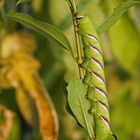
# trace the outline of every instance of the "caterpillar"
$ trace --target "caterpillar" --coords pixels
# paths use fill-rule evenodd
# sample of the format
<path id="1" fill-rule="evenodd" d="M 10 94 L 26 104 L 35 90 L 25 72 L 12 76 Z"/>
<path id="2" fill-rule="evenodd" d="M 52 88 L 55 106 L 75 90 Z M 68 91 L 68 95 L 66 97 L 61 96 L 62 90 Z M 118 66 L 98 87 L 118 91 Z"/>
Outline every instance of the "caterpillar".
<path id="1" fill-rule="evenodd" d="M 85 70 L 84 81 L 84 82 L 87 86 L 88 89 L 87 96 L 91 101 L 92 103 L 91 112 L 93 115 L 95 122 L 95 127 L 94 125 L 95 133 L 95 140 L 104 140 L 110 135 L 115 137 L 111 130 L 110 124 L 109 107 L 107 98 L 106 79 L 105 81 L 104 67 L 103 56 L 98 36 L 94 27 L 90 20 L 84 13 L 76 12 L 75 15 L 75 17 L 77 24 L 78 31 L 77 31 L 82 40 L 83 46 L 84 59 L 82 63 L 81 62 L 81 67 Z"/>

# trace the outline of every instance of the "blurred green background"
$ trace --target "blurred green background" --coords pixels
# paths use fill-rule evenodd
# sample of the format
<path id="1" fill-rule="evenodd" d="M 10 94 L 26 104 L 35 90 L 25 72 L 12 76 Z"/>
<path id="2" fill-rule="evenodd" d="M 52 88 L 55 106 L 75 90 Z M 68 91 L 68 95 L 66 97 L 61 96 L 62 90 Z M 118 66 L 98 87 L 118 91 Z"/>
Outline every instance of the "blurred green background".
<path id="1" fill-rule="evenodd" d="M 140 6 L 134 6 L 126 14 L 122 16 L 116 24 L 111 27 L 109 31 L 100 35 L 100 41 L 102 45 L 104 56 L 109 102 L 110 106 L 112 128 L 118 137 L 119 140 L 140 140 Z M 66 89 L 67 83 L 71 78 L 77 74 L 77 68 L 76 64 L 68 53 L 59 46 L 55 41 L 48 37 L 47 39 L 35 32 L 28 30 L 28 31 L 34 35 L 37 41 L 37 49 L 35 52 L 35 58 L 42 64 L 39 73 L 44 82 L 45 86 L 49 93 L 55 105 L 55 107 L 59 117 L 60 128 L 59 133 L 59 140 L 85 140 L 86 138 L 84 130 L 80 128 L 73 117 L 69 115 L 66 109 L 67 102 L 66 97 L 67 94 Z M 27 13 L 36 18 L 56 26 L 64 32 L 70 41 L 73 47 L 73 50 L 75 50 L 74 36 L 71 17 L 69 7 L 65 0 L 33 0 L 32 2 L 23 4 L 16 7 L 16 0 L 5 0 L 5 11 L 17 11 Z M 5 104 L 9 109 L 13 110 L 16 114 L 17 119 L 15 125 L 17 125 L 17 129 L 15 134 L 15 138 L 10 140 L 39 140 L 38 131 L 27 123 L 19 111 L 15 98 L 15 90 L 1 90 L 0 95 L 0 104 Z M 104 19 L 112 13 L 114 8 L 119 5 L 119 3 L 126 0 L 79 0 L 79 9 L 85 11 L 97 28 L 102 23 Z M 17 24 L 18 29 L 27 30 L 24 26 Z M 14 23 L 7 20 L 7 25 L 11 25 Z"/>

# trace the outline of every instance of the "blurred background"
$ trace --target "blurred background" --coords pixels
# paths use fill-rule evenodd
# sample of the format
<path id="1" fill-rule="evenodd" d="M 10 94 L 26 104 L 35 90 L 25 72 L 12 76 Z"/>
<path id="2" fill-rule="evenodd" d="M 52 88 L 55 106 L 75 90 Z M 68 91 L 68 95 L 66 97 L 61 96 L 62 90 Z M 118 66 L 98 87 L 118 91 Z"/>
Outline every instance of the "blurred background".
<path id="1" fill-rule="evenodd" d="M 134 6 L 125 14 L 119 19 L 117 23 L 112 26 L 109 31 L 100 35 L 100 42 L 101 42 L 104 55 L 106 77 L 107 81 L 108 95 L 110 107 L 112 129 L 117 135 L 119 140 L 140 140 L 140 6 Z M 66 97 L 67 94 L 66 89 L 67 83 L 71 78 L 77 74 L 77 66 L 69 54 L 59 46 L 60 45 L 49 37 L 45 38 L 37 33 L 27 29 L 23 26 L 11 21 L 0 19 L 0 36 L 2 37 L 4 32 L 8 30 L 13 30 L 17 33 L 19 30 L 30 33 L 36 42 L 37 46 L 34 52 L 34 57 L 40 64 L 39 74 L 44 83 L 44 85 L 51 97 L 57 112 L 60 126 L 59 133 L 59 140 L 83 140 L 87 139 L 84 130 L 78 125 L 73 117 L 69 115 L 66 109 L 67 102 Z M 8 140 L 40 140 L 38 129 L 33 119 L 25 119 L 28 115 L 34 116 L 35 111 L 29 111 L 24 108 L 21 109 L 25 101 L 23 96 L 17 100 L 15 88 L 8 88 L 1 79 L 2 75 L 1 74 L 0 81 L 0 122 L 0 132 L 8 132 Z M 22 4 L 16 7 L 16 0 L 5 0 L 4 7 L 0 6 L 6 12 L 11 11 L 15 11 L 27 13 L 35 18 L 54 25 L 61 29 L 66 34 L 72 45 L 75 53 L 75 49 L 74 36 L 72 22 L 69 7 L 65 0 L 34 0 L 31 2 Z M 114 8 L 120 3 L 127 0 L 79 0 L 78 6 L 79 10 L 83 10 L 91 19 L 97 28 L 103 22 L 104 19 L 112 13 Z M 4 110 L 9 113 L 8 117 L 3 115 Z M 22 35 L 20 42 L 23 45 L 23 37 Z M 1 139 L 1 133 L 0 134 L 0 140 L 7 140 L 5 139 Z M 12 43 L 16 44 L 16 40 Z M 12 132 L 8 130 L 14 130 Z"/>

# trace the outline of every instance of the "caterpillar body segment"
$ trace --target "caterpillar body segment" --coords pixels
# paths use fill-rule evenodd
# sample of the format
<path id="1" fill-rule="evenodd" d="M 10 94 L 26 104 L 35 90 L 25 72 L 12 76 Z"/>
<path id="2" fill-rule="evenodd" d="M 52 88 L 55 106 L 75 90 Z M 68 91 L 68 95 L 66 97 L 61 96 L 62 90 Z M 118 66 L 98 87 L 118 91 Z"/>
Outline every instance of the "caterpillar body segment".
<path id="1" fill-rule="evenodd" d="M 104 140 L 110 135 L 112 135 L 112 132 L 110 126 L 110 120 L 108 102 L 107 97 L 106 82 L 104 72 L 104 65 L 102 52 L 97 33 L 89 18 L 82 13 L 78 13 L 78 11 L 75 15 L 77 22 L 78 30 L 78 34 L 81 36 L 83 45 L 84 46 L 83 51 L 84 49 L 84 59 L 82 65 L 81 63 L 82 69 L 83 67 L 85 71 L 84 82 L 87 86 L 88 90 L 88 93 L 87 94 L 92 103 L 91 113 L 93 113 L 93 115 L 95 122 L 95 127 L 94 125 L 95 131 L 95 140 Z"/>

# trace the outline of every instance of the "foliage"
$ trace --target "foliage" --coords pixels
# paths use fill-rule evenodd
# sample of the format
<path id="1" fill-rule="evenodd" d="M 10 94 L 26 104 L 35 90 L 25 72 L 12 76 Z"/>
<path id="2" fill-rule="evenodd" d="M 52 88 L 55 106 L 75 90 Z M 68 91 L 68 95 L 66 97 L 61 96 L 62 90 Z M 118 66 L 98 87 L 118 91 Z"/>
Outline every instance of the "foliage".
<path id="1" fill-rule="evenodd" d="M 73 55 L 72 50 L 72 49 L 69 42 L 66 37 L 59 29 L 54 26 L 40 21 L 33 18 L 28 15 L 20 13 L 11 13 L 7 14 L 7 17 L 12 19 L 13 20 L 14 20 L 21 23 L 29 28 L 34 30 L 46 36 L 47 35 L 51 36 L 53 38 L 58 41 L 61 45 Z"/>
<path id="2" fill-rule="evenodd" d="M 104 21 L 105 22 L 101 24 L 97 29 L 98 34 L 100 34 L 108 30 L 114 23 L 118 21 L 118 20 L 128 9 L 134 5 L 139 4 L 140 4 L 140 2 L 138 1 L 134 1 L 136 0 L 132 1 L 123 2 L 116 8 L 114 10 L 113 14 Z"/>
<path id="3" fill-rule="evenodd" d="M 81 125 L 87 130 L 91 140 L 92 139 L 94 138 L 93 126 L 94 120 L 91 114 L 89 114 L 89 110 L 91 105 L 90 101 L 85 98 L 87 93 L 87 90 L 85 86 L 82 81 L 83 80 L 79 80 L 75 79 L 71 81 L 70 82 L 67 88 L 68 92 L 68 101 L 71 108 L 75 116 L 78 120 Z"/>
<path id="4" fill-rule="evenodd" d="M 30 0 L 18 0 L 16 4 L 18 7 L 18 5 L 24 3 L 32 1 Z"/>
<path id="5" fill-rule="evenodd" d="M 77 34 L 74 34 L 72 20 L 74 19 L 73 12 L 80 10 L 85 11 L 89 17 L 96 26 L 97 31 L 100 36 L 100 42 L 102 45 L 103 53 L 105 64 L 105 75 L 107 83 L 109 106 L 110 106 L 111 126 L 113 131 L 117 136 L 119 140 L 136 140 L 140 139 L 140 127 L 139 114 L 140 90 L 139 86 L 140 76 L 139 64 L 140 48 L 140 22 L 139 14 L 140 10 L 139 6 L 140 2 L 139 0 L 112 0 L 114 1 L 104 0 L 95 1 L 91 0 L 59 0 L 40 0 L 36 1 L 26 0 L 18 0 L 16 3 L 15 0 L 2 0 L 0 3 L 0 40 L 1 44 L 0 65 L 0 86 L 1 90 L 0 97 L 0 104 L 4 104 L 6 106 L 6 110 L 10 110 L 16 114 L 16 119 L 13 119 L 15 125 L 11 127 L 11 131 L 9 134 L 9 138 L 14 137 L 23 139 L 30 139 L 41 140 L 42 136 L 45 140 L 44 124 L 48 123 L 49 119 L 44 119 L 43 114 L 47 115 L 47 108 L 46 103 L 50 104 L 54 104 L 57 113 L 59 117 L 59 140 L 84 140 L 88 139 L 87 133 L 92 140 L 94 136 L 92 126 L 94 119 L 89 112 L 90 111 L 91 103 L 87 98 L 87 87 L 83 81 L 84 80 L 79 79 L 79 71 L 81 71 L 81 61 L 83 61 L 83 52 L 79 52 L 81 56 L 80 61 L 77 51 L 75 40 Z M 19 33 L 19 29 L 24 33 L 26 29 L 35 37 L 27 36 L 26 38 L 20 34 L 16 35 L 21 37 L 21 39 L 12 39 L 12 43 L 9 43 L 7 47 L 2 48 L 3 38 L 8 35 L 14 32 Z M 65 81 L 69 82 L 67 87 L 68 93 L 67 100 L 74 116 L 73 119 L 66 111 L 66 100 L 65 93 L 67 93 L 66 88 L 67 83 Z M 35 41 L 37 41 L 37 50 L 35 51 L 34 47 L 35 43 L 31 44 L 31 37 Z M 34 97 L 34 93 L 42 93 L 38 98 Z M 49 110 L 56 115 L 55 113 L 54 106 Z M 55 127 L 55 131 L 58 131 L 58 125 L 56 121 Z M 47 94 L 49 93 L 53 102 L 50 103 L 50 99 Z M 72 16 L 70 14 L 68 4 L 70 5 Z M 40 121 L 41 126 L 38 126 L 38 121 Z M 112 139 L 108 136 L 107 140 Z M 43 35 L 47 38 L 44 38 L 40 35 Z M 81 44 L 81 50 L 84 48 Z M 68 51 L 66 52 L 62 49 L 63 48 Z M 73 80 L 70 80 L 74 77 L 77 77 Z M 84 129 L 80 129 L 82 125 Z M 20 85 L 17 88 L 17 83 Z M 33 51 L 35 52 L 33 57 Z"/>

